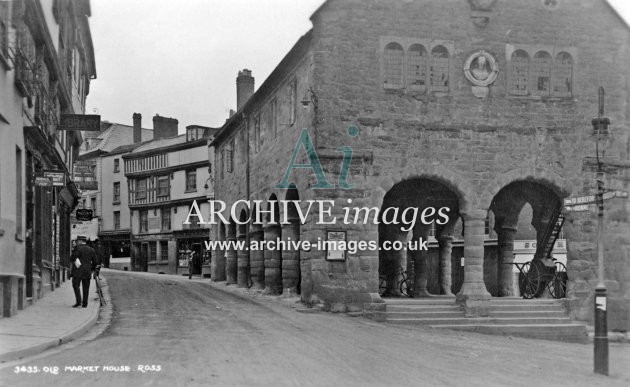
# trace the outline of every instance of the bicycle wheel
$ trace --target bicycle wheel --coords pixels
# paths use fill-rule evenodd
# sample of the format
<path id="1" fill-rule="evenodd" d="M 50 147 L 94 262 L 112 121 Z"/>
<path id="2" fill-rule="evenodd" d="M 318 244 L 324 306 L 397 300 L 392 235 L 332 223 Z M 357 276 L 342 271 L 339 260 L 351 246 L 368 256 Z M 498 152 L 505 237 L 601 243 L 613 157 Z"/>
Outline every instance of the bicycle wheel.
<path id="1" fill-rule="evenodd" d="M 555 272 L 553 277 L 548 286 L 550 293 L 552 297 L 558 299 L 566 297 L 566 268 L 564 264 L 560 262 L 555 262 Z"/>
<path id="2" fill-rule="evenodd" d="M 405 278 L 400 282 L 399 289 L 401 294 L 406 296 L 409 297 L 413 297 L 413 290 L 412 286 L 410 282 L 407 278 Z"/>
<path id="3" fill-rule="evenodd" d="M 541 280 L 540 272 L 537 266 L 531 262 L 527 262 L 522 266 L 522 270 L 519 276 L 519 286 L 522 297 L 526 299 L 530 299 L 534 297 L 538 292 Z"/>

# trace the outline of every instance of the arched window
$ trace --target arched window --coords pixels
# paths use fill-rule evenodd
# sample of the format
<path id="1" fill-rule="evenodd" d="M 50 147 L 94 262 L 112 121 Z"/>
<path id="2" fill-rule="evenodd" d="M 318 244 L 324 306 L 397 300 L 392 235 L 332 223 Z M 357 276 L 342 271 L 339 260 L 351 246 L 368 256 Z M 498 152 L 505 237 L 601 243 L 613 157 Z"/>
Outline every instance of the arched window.
<path id="1" fill-rule="evenodd" d="M 449 85 L 449 55 L 447 49 L 443 46 L 440 45 L 433 48 L 431 52 L 430 78 L 431 90 L 439 92 L 447 92 Z"/>
<path id="2" fill-rule="evenodd" d="M 572 81 L 573 61 L 571 55 L 565 52 L 561 52 L 556 57 L 553 69 L 553 96 L 567 97 L 572 95 Z"/>
<path id="3" fill-rule="evenodd" d="M 389 89 L 395 89 L 402 88 L 403 84 L 403 49 L 401 45 L 397 43 L 390 43 L 385 47 L 384 54 L 384 72 L 383 76 L 384 88 Z"/>
<path id="4" fill-rule="evenodd" d="M 534 56 L 532 63 L 532 81 L 531 90 L 533 95 L 544 96 L 549 96 L 551 88 L 551 64 L 552 60 L 550 54 L 544 51 L 539 51 Z"/>
<path id="5" fill-rule="evenodd" d="M 509 81 L 509 92 L 513 95 L 527 95 L 529 92 L 528 82 L 529 70 L 529 56 L 524 50 L 517 50 L 512 53 L 510 64 Z"/>
<path id="6" fill-rule="evenodd" d="M 407 82 L 409 90 L 418 91 L 426 91 L 426 62 L 427 54 L 423 45 L 415 44 L 409 48 L 407 55 Z"/>

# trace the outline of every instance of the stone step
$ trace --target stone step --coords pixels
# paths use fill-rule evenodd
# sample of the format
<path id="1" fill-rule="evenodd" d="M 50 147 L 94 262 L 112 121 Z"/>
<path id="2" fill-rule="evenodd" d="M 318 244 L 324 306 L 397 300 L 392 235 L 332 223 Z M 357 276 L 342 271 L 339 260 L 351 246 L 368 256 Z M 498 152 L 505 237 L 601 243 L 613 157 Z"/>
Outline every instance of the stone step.
<path id="1" fill-rule="evenodd" d="M 418 298 L 401 297 L 399 298 L 384 298 L 385 303 L 388 305 L 444 305 L 455 304 L 455 297 L 440 297 Z"/>
<path id="2" fill-rule="evenodd" d="M 584 343 L 588 341 L 586 326 L 581 324 L 572 323 L 559 325 L 551 324 L 505 324 L 499 325 L 487 324 L 472 324 L 432 325 L 433 328 L 469 331 L 486 334 L 521 337 L 550 340 Z"/>
<path id="3" fill-rule="evenodd" d="M 522 304 L 520 303 L 536 305 L 545 304 L 563 304 L 563 299 L 543 298 L 526 299 L 519 297 L 494 297 L 490 300 L 492 304 L 500 304 L 504 303 L 513 304 Z"/>
<path id="4" fill-rule="evenodd" d="M 462 311 L 461 307 L 457 305 L 428 305 L 424 306 L 418 305 L 390 305 L 388 304 L 386 308 L 387 311 L 398 312 L 437 312 Z"/>
<path id="5" fill-rule="evenodd" d="M 563 305 L 551 304 L 532 305 L 524 304 L 492 304 L 490 307 L 491 314 L 493 312 L 519 311 L 533 311 L 531 312 L 540 311 L 565 311 L 564 307 Z"/>
<path id="6" fill-rule="evenodd" d="M 503 317 L 514 317 L 512 318 L 521 317 L 567 317 L 566 311 L 562 310 L 538 310 L 532 311 L 528 310 L 524 311 L 520 310 L 513 311 L 509 310 L 506 311 L 502 310 L 491 310 L 490 317 L 498 318 Z"/>
<path id="7" fill-rule="evenodd" d="M 388 319 L 400 319 L 411 318 L 415 319 L 430 318 L 460 318 L 464 317 L 463 311 L 458 309 L 459 310 L 445 311 L 429 311 L 425 310 L 415 311 L 387 311 L 386 314 Z"/>
<path id="8" fill-rule="evenodd" d="M 523 318 L 475 318 L 455 317 L 433 318 L 426 318 L 410 317 L 406 318 L 392 317 L 387 313 L 387 321 L 396 324 L 431 325 L 516 325 L 520 326 L 537 325 L 562 325 L 571 324 L 571 320 L 567 317 L 545 317 Z"/>

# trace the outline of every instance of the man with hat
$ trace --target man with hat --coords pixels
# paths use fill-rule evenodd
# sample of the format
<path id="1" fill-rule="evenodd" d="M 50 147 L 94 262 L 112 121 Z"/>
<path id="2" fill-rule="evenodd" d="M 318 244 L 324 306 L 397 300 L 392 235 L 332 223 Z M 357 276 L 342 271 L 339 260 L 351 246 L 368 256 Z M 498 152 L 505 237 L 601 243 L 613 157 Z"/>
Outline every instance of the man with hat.
<path id="1" fill-rule="evenodd" d="M 74 290 L 76 302 L 73 306 L 74 308 L 81 306 L 86 309 L 88 302 L 90 281 L 92 272 L 94 269 L 94 264 L 96 261 L 96 254 L 93 248 L 85 244 L 88 239 L 84 236 L 78 236 L 76 247 L 73 251 L 71 257 L 72 271 L 71 269 L 72 285 Z M 82 287 L 83 292 L 81 297 L 80 287 Z"/>

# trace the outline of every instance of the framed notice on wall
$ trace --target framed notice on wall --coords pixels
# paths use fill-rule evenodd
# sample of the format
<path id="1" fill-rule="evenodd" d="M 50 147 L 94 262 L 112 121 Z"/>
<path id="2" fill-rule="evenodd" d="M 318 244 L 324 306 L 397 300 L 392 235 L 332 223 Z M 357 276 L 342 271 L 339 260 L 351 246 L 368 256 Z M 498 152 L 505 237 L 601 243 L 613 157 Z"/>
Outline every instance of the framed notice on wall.
<path id="1" fill-rule="evenodd" d="M 346 231 L 335 231 L 327 230 L 326 241 L 326 259 L 332 261 L 344 261 L 346 257 L 345 258 L 346 248 Z"/>

